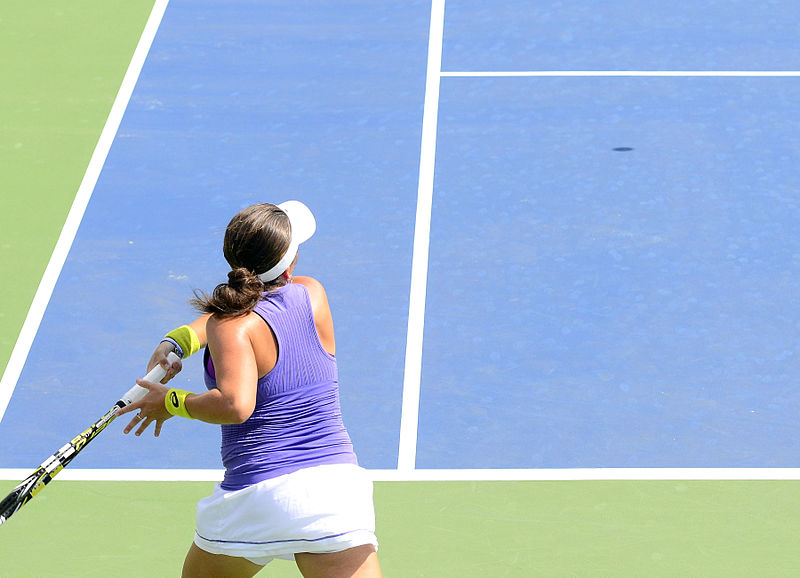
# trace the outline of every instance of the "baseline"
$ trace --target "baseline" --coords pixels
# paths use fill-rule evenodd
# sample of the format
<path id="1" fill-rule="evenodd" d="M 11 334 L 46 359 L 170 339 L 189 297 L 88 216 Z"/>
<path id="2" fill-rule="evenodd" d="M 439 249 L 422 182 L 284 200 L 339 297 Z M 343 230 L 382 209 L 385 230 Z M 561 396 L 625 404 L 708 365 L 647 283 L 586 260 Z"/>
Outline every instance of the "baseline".
<path id="1" fill-rule="evenodd" d="M 379 482 L 480 481 L 686 481 L 800 481 L 800 468 L 561 468 L 557 469 L 421 469 L 411 470 L 389 469 L 367 469 L 373 481 Z M 218 482 L 223 478 L 224 469 L 93 469 L 68 468 L 59 473 L 58 480 L 81 481 L 159 482 Z M 24 479 L 31 471 L 18 468 L 0 469 L 0 480 L 14 481 Z"/>
<path id="2" fill-rule="evenodd" d="M 723 70 L 620 70 L 612 71 L 592 70 L 533 70 L 529 71 L 440 71 L 440 77 L 473 77 L 477 78 L 488 77 L 795 77 L 800 76 L 800 71 L 787 70 L 779 71 L 759 71 L 755 70 L 745 71 Z"/>

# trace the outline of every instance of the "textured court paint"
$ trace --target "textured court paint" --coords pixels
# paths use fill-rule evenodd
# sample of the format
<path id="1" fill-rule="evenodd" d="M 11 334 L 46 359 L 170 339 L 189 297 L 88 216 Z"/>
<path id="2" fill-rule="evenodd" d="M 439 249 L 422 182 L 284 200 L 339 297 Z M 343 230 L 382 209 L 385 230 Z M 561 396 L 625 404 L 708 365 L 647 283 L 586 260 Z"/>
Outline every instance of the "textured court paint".
<path id="1" fill-rule="evenodd" d="M 0 550 L 4 563 L 3 574 L 16 577 L 49 576 L 179 576 L 184 556 L 192 539 L 194 524 L 194 508 L 197 500 L 210 493 L 212 485 L 208 483 L 176 483 L 66 482 L 57 479 L 0 528 L 3 533 Z M 4 495 L 14 485 L 5 483 L 0 486 Z"/>
<path id="2" fill-rule="evenodd" d="M 506 575 L 530 575 L 541 567 L 538 555 L 527 572 L 525 566 L 534 556 L 526 542 L 540 546 L 549 565 L 540 574 L 595 575 L 594 568 L 626 568 L 638 575 L 753 575 L 752 563 L 758 564 L 758 575 L 792 575 L 799 564 L 793 539 L 798 533 L 797 484 L 777 482 L 751 484 L 742 482 L 603 483 L 596 488 L 593 482 L 578 487 L 568 483 L 545 483 L 532 491 L 528 484 L 474 485 L 408 484 L 375 485 L 385 570 L 399 576 L 490 576 L 499 558 Z M 10 575 L 92 576 L 123 575 L 132 568 L 131 575 L 142 575 L 137 565 L 157 555 L 153 574 L 175 575 L 191 534 L 194 501 L 211 489 L 208 484 L 155 485 L 152 490 L 143 485 L 122 486 L 118 492 L 107 493 L 103 486 L 75 484 L 75 490 L 62 493 L 58 480 L 0 530 L 0 554 L 12 562 Z M 518 510 L 525 507 L 538 524 L 535 534 L 525 534 L 531 523 L 519 520 Z M 509 539 L 513 549 L 480 533 L 485 528 L 492 528 L 499 517 L 497 540 Z M 291 575 L 286 565 L 265 571 L 264 575 Z M 520 531 L 527 544 L 519 545 L 518 538 L 502 533 L 507 528 Z M 89 547 L 93 540 L 109 535 L 115 543 Z M 109 572 L 106 556 L 117 556 L 124 551 L 122 562 L 112 561 Z M 53 571 L 49 559 L 64 559 Z M 70 514 L 66 520 L 58 517 L 58 510 Z M 145 543 L 133 541 L 132 536 L 144 536 Z M 53 53 L 48 49 L 38 56 L 49 58 Z M 7 482 L 0 492 L 10 489 L 15 482 Z M 74 173 L 76 186 L 80 178 L 81 168 Z M 482 487 L 493 487 L 488 498 Z M 111 516 L 107 528 L 99 522 Z M 92 144 L 86 144 L 87 160 Z M 607 571 L 608 576 L 625 572 Z M 13 307 L 26 308 L 23 301 Z"/>
<path id="3" fill-rule="evenodd" d="M 375 497 L 381 562 L 385 576 L 453 578 L 494 576 L 513 577 L 546 576 L 787 576 L 796 572 L 800 559 L 795 543 L 800 524 L 800 482 L 739 482 L 655 481 L 649 482 L 457 482 L 375 483 Z M 212 490 L 209 483 L 56 482 L 2 527 L 3 572 L 10 576 L 176 576 L 192 536 L 195 502 Z M 292 563 L 277 561 L 258 576 L 299 576 Z M 3 481 L 0 492 L 6 492 L 12 485 Z"/>
<path id="4" fill-rule="evenodd" d="M 37 290 L 0 382 L 0 421 L 2 419 L 25 363 L 63 266 L 67 258 L 100 174 L 144 62 L 167 4 L 169 0 L 157 0 L 136 48 L 83 178 Z"/>
<path id="5" fill-rule="evenodd" d="M 800 240 L 794 231 L 800 219 L 800 181 L 796 169 L 796 151 L 800 149 L 799 78 L 446 78 L 441 85 L 436 184 L 432 218 L 417 468 L 795 467 L 800 450 L 795 417 L 800 409 L 797 327 L 800 317 L 795 297 L 800 291 Z M 476 288 L 473 277 L 479 270 L 490 270 L 492 285 Z"/>
<path id="6" fill-rule="evenodd" d="M 676 4 L 670 0 L 621 0 L 600 5 L 593 2 L 534 2 L 530 0 L 508 0 L 496 3 L 479 0 L 461 0 L 448 5 L 445 29 L 444 71 L 553 70 L 777 70 L 796 67 L 798 55 L 797 32 L 800 17 L 794 0 L 775 0 L 768 2 L 753 2 L 749 0 L 708 0 Z"/>
<path id="7" fill-rule="evenodd" d="M 301 198 L 317 215 L 317 234 L 301 249 L 296 272 L 316 276 L 326 286 L 336 325 L 342 406 L 360 461 L 370 467 L 396 467 L 410 268 L 430 6 L 423 2 L 277 2 L 199 2 L 177 0 L 170 2 L 48 308 L 0 430 L 0 458 L 9 466 L 24 466 L 85 427 L 83 413 L 102 412 L 139 374 L 159 336 L 196 314 L 187 304 L 193 289 L 211 290 L 230 270 L 221 255 L 222 232 L 233 213 L 254 202 Z M 219 427 L 172 421 L 161 439 L 120 440 L 121 425 L 114 424 L 95 443 L 96 452 L 81 456 L 81 467 L 158 467 L 166 461 L 175 467 L 219 467 Z M 28 446 L 6 445 L 4 433 L 23 423 L 32 404 L 64 413 L 58 425 L 32 429 Z M 177 386 L 197 392 L 204 389 L 198 355 L 188 361 Z M 95 364 L 97 342 L 113 364 L 77 383 L 76 368 Z M 59 402 L 45 394 L 60 392 Z"/>
<path id="8" fill-rule="evenodd" d="M 0 142 L 0 170 L 4 189 L 0 195 L 0 277 L 4 294 L 0 302 L 0 373 L 4 369 L 32 299 L 89 160 L 152 5 L 152 0 L 100 0 L 76 2 L 63 0 L 5 3 L 2 10 L 0 47 L 3 88 L 0 92 L 0 116 L 2 123 Z"/>
<path id="9" fill-rule="evenodd" d="M 553 70 L 553 71 L 454 71 L 440 73 L 442 77 L 468 77 L 483 78 L 506 77 L 677 77 L 681 78 L 694 77 L 793 77 L 800 76 L 800 71 L 793 70 L 775 71 L 708 71 L 674 70 L 646 71 L 620 70 L 602 71 Z"/>
<path id="10" fill-rule="evenodd" d="M 416 209 L 409 303 L 409 309 L 403 385 L 403 392 L 397 468 L 401 470 L 411 470 L 415 467 L 422 355 L 429 248 L 431 207 L 433 197 L 436 141 L 440 78 L 442 39 L 445 4 L 444 0 L 433 0 L 431 12 L 422 134 L 418 189 Z"/>

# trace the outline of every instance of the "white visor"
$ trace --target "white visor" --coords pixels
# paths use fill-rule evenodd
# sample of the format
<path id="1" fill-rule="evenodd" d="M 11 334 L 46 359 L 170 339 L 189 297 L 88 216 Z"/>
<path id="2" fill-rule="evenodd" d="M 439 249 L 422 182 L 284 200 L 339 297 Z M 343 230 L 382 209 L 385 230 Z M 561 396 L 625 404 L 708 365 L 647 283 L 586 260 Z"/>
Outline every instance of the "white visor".
<path id="1" fill-rule="evenodd" d="M 316 229 L 316 221 L 310 209 L 300 201 L 287 201 L 276 206 L 286 213 L 289 218 L 291 229 L 291 237 L 290 244 L 285 254 L 277 264 L 267 271 L 258 275 L 259 279 L 265 283 L 275 280 L 291 265 L 297 253 L 299 245 L 309 239 L 314 233 Z"/>

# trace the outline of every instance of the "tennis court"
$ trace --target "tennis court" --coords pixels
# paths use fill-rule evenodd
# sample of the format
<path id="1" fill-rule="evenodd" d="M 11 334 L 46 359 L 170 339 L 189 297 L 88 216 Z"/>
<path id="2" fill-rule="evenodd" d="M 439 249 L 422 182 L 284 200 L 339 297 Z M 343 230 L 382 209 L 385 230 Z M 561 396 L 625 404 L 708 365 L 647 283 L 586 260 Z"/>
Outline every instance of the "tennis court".
<path id="1" fill-rule="evenodd" d="M 381 563 L 387 576 L 793 575 L 800 562 L 795 545 L 800 509 L 798 350 L 800 262 L 800 178 L 796 169 L 800 140 L 799 12 L 789 1 L 619 2 L 607 7 L 588 2 L 323 2 L 51 1 L 0 9 L 3 76 L 10 80 L 0 99 L 3 130 L 0 337 L 0 489 L 9 489 L 56 449 L 102 414 L 143 370 L 153 347 L 166 331 L 189 320 L 192 289 L 211 289 L 228 271 L 219 251 L 230 215 L 253 202 L 299 198 L 315 211 L 319 231 L 301 251 L 299 269 L 325 283 L 335 315 L 343 412 L 362 465 L 374 472 Z M 11 576 L 176 575 L 193 532 L 194 504 L 220 477 L 217 428 L 171 419 L 160 438 L 125 438 L 115 422 L 44 491 L 0 530 L 0 552 Z M 203 389 L 199 359 L 191 358 L 179 379 L 190 391 Z M 275 562 L 262 575 L 296 576 L 293 564 Z"/>

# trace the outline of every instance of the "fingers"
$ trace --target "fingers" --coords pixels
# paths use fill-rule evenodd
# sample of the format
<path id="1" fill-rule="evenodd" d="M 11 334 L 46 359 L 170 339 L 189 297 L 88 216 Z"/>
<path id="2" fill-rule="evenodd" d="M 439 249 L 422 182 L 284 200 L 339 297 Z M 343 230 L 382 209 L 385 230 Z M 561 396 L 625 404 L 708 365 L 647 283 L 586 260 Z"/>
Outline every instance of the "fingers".
<path id="1" fill-rule="evenodd" d="M 138 426 L 138 428 L 134 433 L 135 436 L 139 436 L 145 432 L 150 423 L 154 421 L 153 417 L 146 416 L 141 413 L 136 414 L 128 425 L 124 428 L 123 433 L 127 434 L 136 427 Z M 156 421 L 155 433 L 156 437 L 160 434 L 161 426 L 161 422 Z"/>
<path id="2" fill-rule="evenodd" d="M 144 433 L 151 423 L 155 422 L 154 431 L 154 436 L 159 437 L 165 420 L 159 419 L 143 415 L 141 412 L 136 414 L 126 427 L 123 430 L 124 435 L 129 433 L 138 426 L 138 428 L 134 433 L 135 436 L 139 436 Z"/>
<path id="3" fill-rule="evenodd" d="M 159 359 L 159 364 L 166 372 L 164 377 L 160 383 L 165 384 L 171 379 L 172 375 L 170 375 L 171 371 L 172 371 L 172 367 L 170 363 L 166 358 Z"/>
<path id="4" fill-rule="evenodd" d="M 178 360 L 170 364 L 170 363 L 165 357 L 159 362 L 166 371 L 166 375 L 161 381 L 162 384 L 166 384 L 176 375 L 182 370 L 182 362 Z"/>
<path id="5" fill-rule="evenodd" d="M 153 420 L 149 416 L 144 416 L 139 423 L 139 427 L 135 433 L 136 436 L 140 436 L 146 429 Z M 137 414 L 140 415 L 142 414 Z"/>
<path id="6" fill-rule="evenodd" d="M 146 431 L 147 427 L 153 422 L 155 422 L 154 431 L 154 437 L 159 437 L 165 420 L 160 420 L 147 416 L 141 416 L 141 414 L 137 414 L 137 418 L 142 418 L 138 420 L 139 426 L 134 435 L 139 436 Z M 129 428 L 135 427 L 136 423 L 133 421 Z"/>
<path id="7" fill-rule="evenodd" d="M 180 372 L 182 369 L 182 360 L 178 359 L 178 360 L 173 362 L 171 368 L 173 372 L 173 376 Z"/>
<path id="8" fill-rule="evenodd" d="M 142 401 L 137 401 L 118 409 L 115 413 L 115 417 L 119 417 L 127 413 L 140 409 L 142 405 Z"/>
<path id="9" fill-rule="evenodd" d="M 132 429 L 138 425 L 143 425 L 146 427 L 145 423 L 147 420 L 140 412 L 133 416 L 132 420 L 128 424 L 123 430 L 123 434 L 128 434 Z M 141 431 L 137 431 L 135 435 L 140 435 L 143 430 L 140 428 Z M 129 411 L 129 408 L 136 404 L 132 404 L 124 409 Z"/>
<path id="10" fill-rule="evenodd" d="M 162 341 L 152 354 L 147 366 L 147 371 L 150 371 L 154 366 L 159 365 L 166 371 L 166 376 L 161 380 L 161 384 L 165 384 L 172 379 L 175 375 L 181 371 L 183 365 L 179 360 L 171 364 L 168 358 L 168 354 L 174 351 L 174 346 L 170 343 L 166 341 Z"/>
<path id="11" fill-rule="evenodd" d="M 162 382 L 158 383 L 140 378 L 136 379 L 136 384 L 147 390 L 146 395 L 140 400 L 117 410 L 116 417 L 132 412 L 139 411 L 124 428 L 122 433 L 127 434 L 133 431 L 135 436 L 139 436 L 148 428 L 151 423 L 155 421 L 154 435 L 159 437 L 163 421 L 171 416 L 163 410 L 164 402 L 164 397 L 168 389 L 164 384 L 182 369 L 182 365 L 180 361 L 172 363 L 166 358 L 170 350 L 162 353 L 159 347 L 153 355 L 148 365 L 148 373 L 154 366 L 159 365 L 166 370 L 166 375 Z"/>
<path id="12" fill-rule="evenodd" d="M 139 409 L 143 406 L 143 400 L 140 400 L 118 409 L 115 413 L 115 417 L 119 417 L 127 413 L 135 411 Z M 152 389 L 152 383 L 147 381 L 142 380 L 141 378 L 137 378 L 136 383 L 141 387 L 148 390 L 148 391 Z"/>

